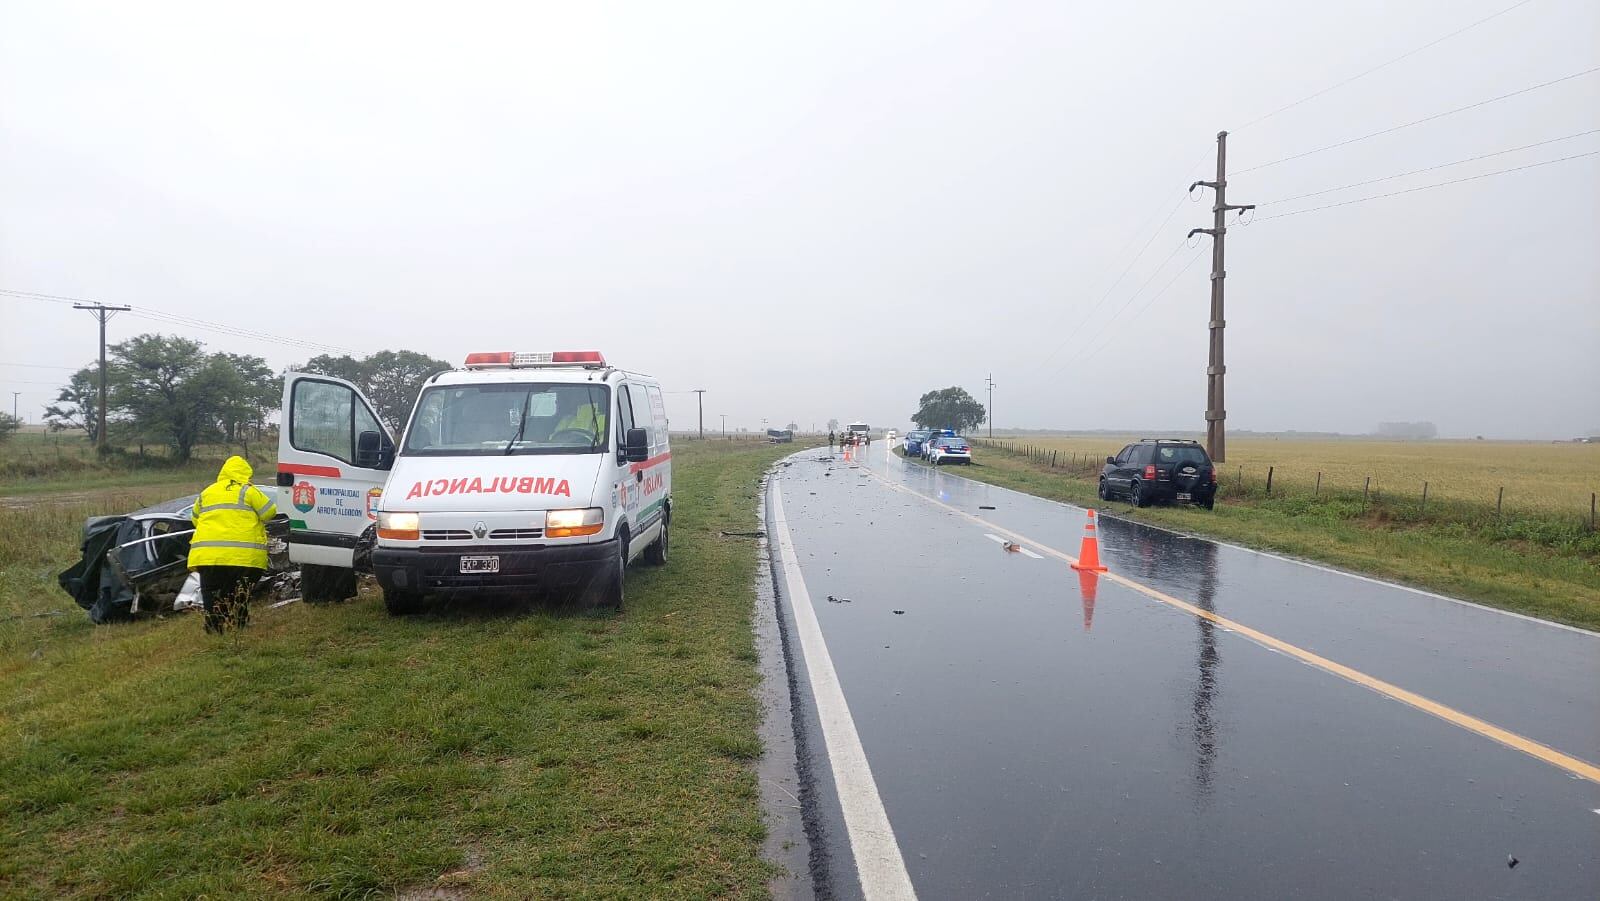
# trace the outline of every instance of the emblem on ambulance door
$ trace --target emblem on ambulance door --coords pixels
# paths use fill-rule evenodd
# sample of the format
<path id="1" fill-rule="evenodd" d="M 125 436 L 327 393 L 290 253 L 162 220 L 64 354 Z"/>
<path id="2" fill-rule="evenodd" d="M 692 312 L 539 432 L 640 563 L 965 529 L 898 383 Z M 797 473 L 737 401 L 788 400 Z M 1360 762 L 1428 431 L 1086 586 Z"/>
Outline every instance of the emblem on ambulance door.
<path id="1" fill-rule="evenodd" d="M 293 486 L 291 496 L 293 507 L 303 513 L 311 511 L 315 505 L 315 487 L 307 481 L 303 480 Z"/>

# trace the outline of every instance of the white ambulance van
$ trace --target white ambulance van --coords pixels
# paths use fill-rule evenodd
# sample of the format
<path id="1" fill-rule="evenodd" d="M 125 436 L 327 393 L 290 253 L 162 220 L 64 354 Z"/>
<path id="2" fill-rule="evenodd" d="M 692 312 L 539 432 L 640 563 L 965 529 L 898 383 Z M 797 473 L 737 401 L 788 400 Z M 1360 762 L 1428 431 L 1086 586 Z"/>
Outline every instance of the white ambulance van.
<path id="1" fill-rule="evenodd" d="M 280 508 L 290 516 L 289 554 L 300 566 L 307 601 L 353 596 L 355 571 L 371 569 L 380 584 L 388 611 L 397 615 L 419 611 L 432 594 L 469 591 L 578 593 L 591 604 L 622 608 L 625 566 L 639 557 L 656 566 L 667 562 L 672 511 L 671 455 L 662 389 L 655 379 L 609 366 L 599 352 L 470 353 L 464 368 L 435 374 L 426 382 L 399 442 L 393 441 L 368 400 L 349 382 L 318 374 L 290 372 L 285 378 L 278 472 Z"/>

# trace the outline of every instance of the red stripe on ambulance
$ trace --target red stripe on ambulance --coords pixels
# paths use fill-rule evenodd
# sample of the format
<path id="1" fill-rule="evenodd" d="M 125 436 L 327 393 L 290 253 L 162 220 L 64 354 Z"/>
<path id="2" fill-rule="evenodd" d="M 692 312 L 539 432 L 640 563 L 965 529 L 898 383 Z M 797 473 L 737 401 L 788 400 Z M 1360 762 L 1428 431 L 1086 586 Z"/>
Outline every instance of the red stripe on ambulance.
<path id="1" fill-rule="evenodd" d="M 277 469 L 279 473 L 336 478 L 341 477 L 341 472 L 339 468 L 330 466 L 307 464 L 285 463 L 279 463 Z"/>

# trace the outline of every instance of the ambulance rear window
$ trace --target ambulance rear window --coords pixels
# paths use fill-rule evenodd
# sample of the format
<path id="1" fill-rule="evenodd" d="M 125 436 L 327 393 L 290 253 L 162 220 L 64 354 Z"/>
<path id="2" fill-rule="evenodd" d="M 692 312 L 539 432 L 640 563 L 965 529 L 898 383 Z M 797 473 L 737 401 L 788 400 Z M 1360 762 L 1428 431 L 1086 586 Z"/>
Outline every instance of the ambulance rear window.
<path id="1" fill-rule="evenodd" d="M 422 394 L 406 436 L 403 454 L 444 456 L 534 454 L 587 454 L 609 448 L 610 388 L 599 384 L 511 383 L 431 386 Z"/>

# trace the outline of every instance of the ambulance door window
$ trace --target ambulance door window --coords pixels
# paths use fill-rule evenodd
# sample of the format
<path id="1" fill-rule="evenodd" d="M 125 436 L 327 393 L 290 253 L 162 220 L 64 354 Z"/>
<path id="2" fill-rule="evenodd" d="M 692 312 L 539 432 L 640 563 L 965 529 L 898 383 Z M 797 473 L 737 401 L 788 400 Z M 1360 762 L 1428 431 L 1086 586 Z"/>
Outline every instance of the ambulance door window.
<path id="1" fill-rule="evenodd" d="M 290 445 L 297 450 L 325 454 L 346 463 L 354 462 L 356 409 L 365 412 L 364 405 L 357 404 L 354 392 L 340 384 L 303 379 L 294 384 L 290 416 Z"/>
<path id="2" fill-rule="evenodd" d="M 635 417 L 636 427 L 645 429 L 649 437 L 649 443 L 651 450 L 651 455 L 655 456 L 658 440 L 658 432 L 654 425 L 650 411 L 650 405 L 644 386 L 630 384 L 627 388 L 632 400 Z"/>
<path id="3" fill-rule="evenodd" d="M 627 432 L 635 427 L 633 414 L 628 393 L 625 385 L 618 385 L 616 391 L 618 416 L 617 447 L 619 456 L 626 440 Z"/>
<path id="4" fill-rule="evenodd" d="M 663 445 L 667 444 L 669 431 L 663 396 L 659 387 L 650 385 L 647 389 L 654 426 L 659 437 L 659 442 Z"/>

